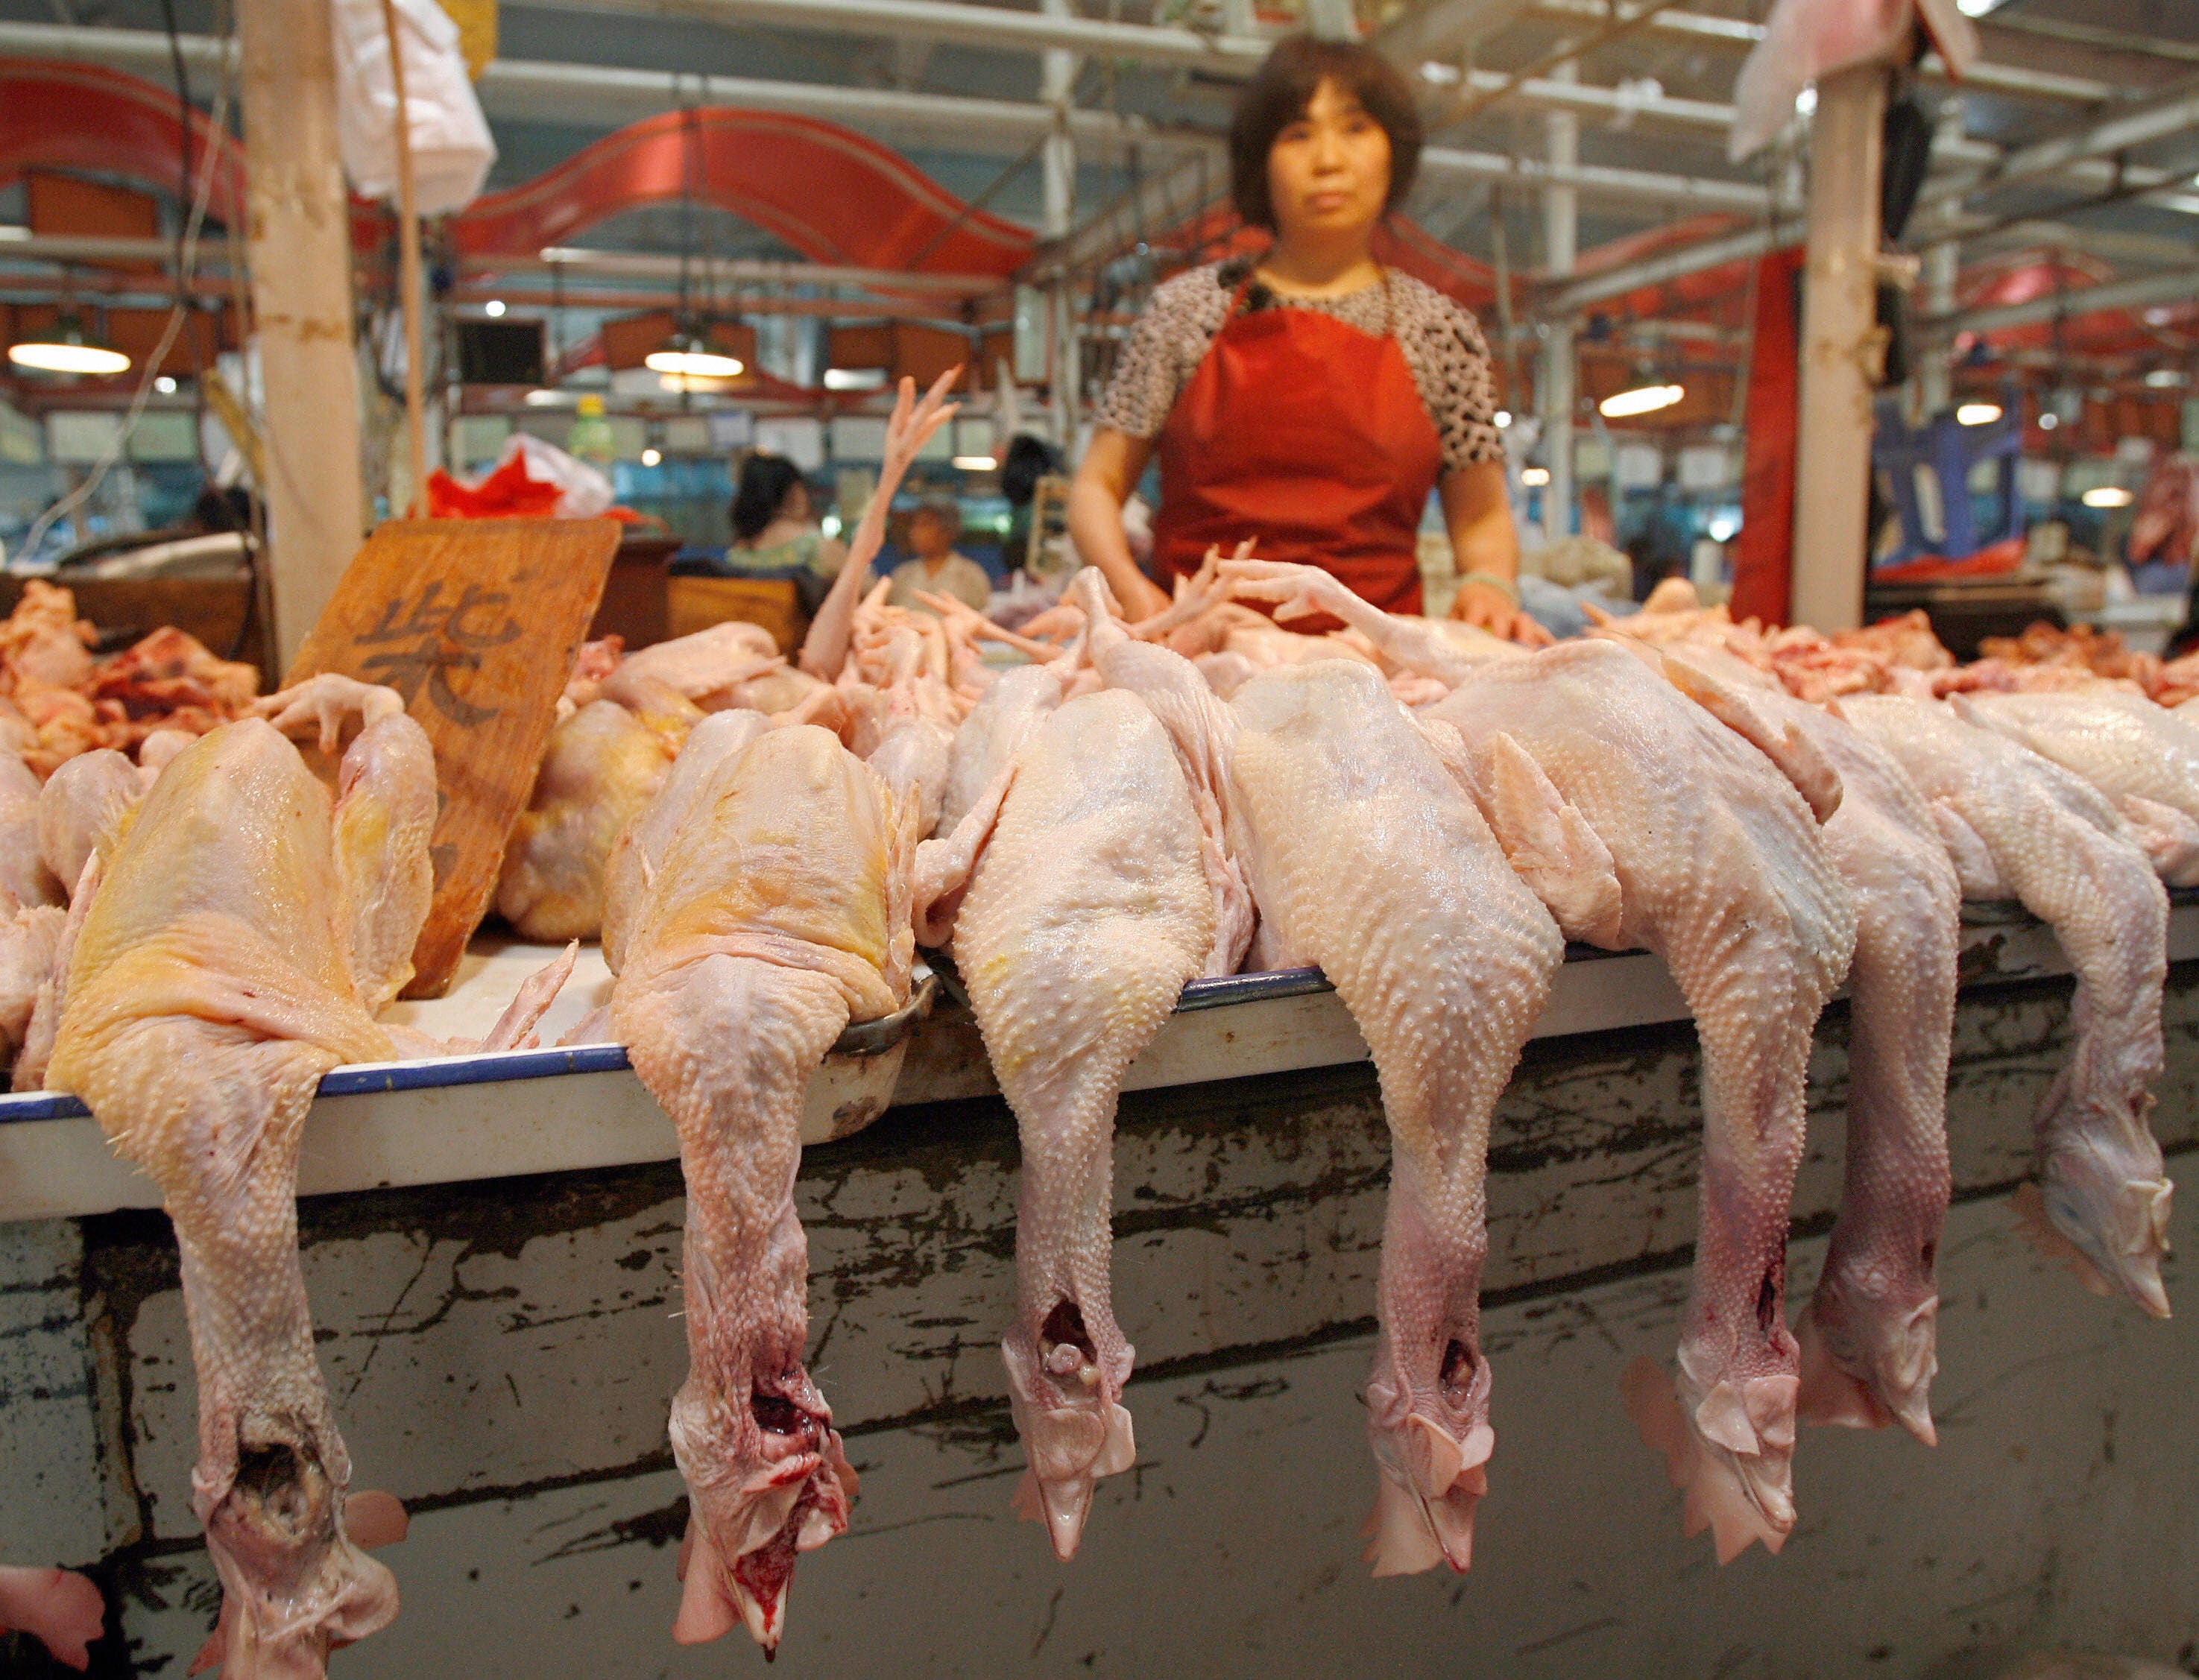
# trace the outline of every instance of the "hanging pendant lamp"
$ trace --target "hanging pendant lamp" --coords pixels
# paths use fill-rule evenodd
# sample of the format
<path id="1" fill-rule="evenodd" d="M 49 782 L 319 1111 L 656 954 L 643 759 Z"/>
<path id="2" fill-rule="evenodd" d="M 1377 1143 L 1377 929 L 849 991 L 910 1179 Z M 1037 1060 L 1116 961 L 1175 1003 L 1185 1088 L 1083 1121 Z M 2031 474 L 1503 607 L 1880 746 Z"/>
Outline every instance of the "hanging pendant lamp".
<path id="1" fill-rule="evenodd" d="M 132 366 L 129 356 L 103 343 L 86 332 L 80 318 L 73 312 L 64 311 L 49 329 L 30 335 L 9 346 L 8 359 L 16 366 L 48 373 L 109 376 L 126 372 Z"/>

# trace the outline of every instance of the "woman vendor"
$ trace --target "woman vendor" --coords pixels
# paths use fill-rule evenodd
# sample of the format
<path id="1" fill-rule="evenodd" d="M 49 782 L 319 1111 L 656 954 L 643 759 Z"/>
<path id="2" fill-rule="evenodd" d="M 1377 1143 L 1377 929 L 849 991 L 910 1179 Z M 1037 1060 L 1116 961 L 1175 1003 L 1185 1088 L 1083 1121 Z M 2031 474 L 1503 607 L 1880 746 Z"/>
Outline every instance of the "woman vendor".
<path id="1" fill-rule="evenodd" d="M 1416 540 L 1430 490 L 1438 490 L 1461 580 L 1452 615 L 1525 644 L 1549 639 L 1518 607 L 1518 561 L 1487 347 L 1473 317 L 1427 284 L 1380 266 L 1370 251 L 1376 228 L 1411 186 L 1422 137 L 1409 89 L 1384 59 L 1362 45 L 1296 38 L 1280 44 L 1241 94 L 1230 129 L 1233 195 L 1240 217 L 1275 236 L 1261 256 L 1193 269 L 1158 287 L 1129 338 L 1070 493 L 1068 519 L 1079 555 L 1100 567 L 1133 619 L 1160 610 L 1168 595 L 1138 570 L 1125 538 L 1121 509 L 1150 461 L 1158 456 L 1162 493 L 1154 526 L 1154 566 L 1164 579 L 1195 573 L 1209 547 L 1255 539 L 1259 557 L 1317 564 L 1379 607 L 1406 614 L 1422 610 Z"/>

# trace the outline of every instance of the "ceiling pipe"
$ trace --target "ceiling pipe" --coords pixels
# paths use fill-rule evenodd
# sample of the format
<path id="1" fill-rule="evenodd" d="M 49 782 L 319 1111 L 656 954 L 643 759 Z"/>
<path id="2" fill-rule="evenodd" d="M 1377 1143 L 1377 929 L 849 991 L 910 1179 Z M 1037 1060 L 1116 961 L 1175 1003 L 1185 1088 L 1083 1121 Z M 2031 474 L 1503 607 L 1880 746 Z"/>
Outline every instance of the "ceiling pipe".
<path id="1" fill-rule="evenodd" d="M 2179 270 L 2046 295 L 2020 303 L 1976 309 L 1924 322 L 1926 336 L 1938 340 L 1966 332 L 1982 333 L 2062 319 L 2074 320 L 2109 311 L 2143 308 L 2157 304 L 2189 303 L 2199 292 L 2199 266 Z"/>
<path id="2" fill-rule="evenodd" d="M 807 31 L 918 39 L 1012 51 L 1071 50 L 1106 61 L 1129 61 L 1167 67 L 1251 72 L 1265 58 L 1274 42 L 1263 35 L 1207 34 L 1183 27 L 1127 23 L 944 0 L 525 0 L 530 9 L 612 13 L 714 24 L 758 24 Z"/>
<path id="3" fill-rule="evenodd" d="M 2100 80 L 1980 61 L 1967 71 L 1960 85 L 1980 90 L 2084 103 L 2103 103 L 2126 96 L 2126 90 Z M 1645 26 L 1651 33 L 1677 35 L 1746 51 L 1763 38 L 1763 26 L 1741 19 L 1665 10 L 1660 12 Z M 1607 15 L 1605 0 L 1535 0 L 1534 9 L 1547 15 L 1601 20 Z M 1940 82 L 1949 79 L 1943 62 L 1934 54 L 1928 56 L 1922 67 L 1927 75 Z"/>

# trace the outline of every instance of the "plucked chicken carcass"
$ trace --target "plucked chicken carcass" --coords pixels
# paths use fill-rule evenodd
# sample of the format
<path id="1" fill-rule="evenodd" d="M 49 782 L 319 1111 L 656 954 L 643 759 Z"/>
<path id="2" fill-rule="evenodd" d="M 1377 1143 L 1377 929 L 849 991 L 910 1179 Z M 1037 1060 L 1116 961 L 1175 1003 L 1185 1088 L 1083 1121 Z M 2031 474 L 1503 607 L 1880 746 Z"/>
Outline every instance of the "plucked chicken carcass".
<path id="1" fill-rule="evenodd" d="M 642 1082 L 677 1125 L 689 1203 L 684 1276 L 691 1373 L 673 1404 L 670 1435 L 692 1502 L 676 1640 L 703 1643 L 742 1625 L 769 1652 L 779 1645 L 794 1562 L 845 1530 L 856 1485 L 825 1400 L 805 1368 L 807 1245 L 792 1202 L 802 1102 L 810 1076 L 846 1024 L 890 1014 L 907 998 L 913 957 L 913 903 L 918 811 L 823 727 L 795 723 L 738 744 L 714 732 L 709 773 L 673 778 L 634 833 L 639 901 L 621 889 L 615 910 L 610 1024 Z M 895 477 L 951 414 L 942 381 L 919 405 L 907 382 L 888 430 L 886 470 Z M 877 509 L 869 547 L 853 545 L 849 569 L 882 540 L 884 509 Z"/>
<path id="2" fill-rule="evenodd" d="M 2107 799 L 2084 780 L 1997 732 L 1965 721 L 1949 703 L 1873 695 L 1841 702 L 1843 715 L 1901 763 L 1933 809 L 1968 898 L 2017 901 L 2053 928 L 2078 979 L 2071 1014 L 2078 1041 L 2068 1065 L 2050 1090 L 2038 1117 L 2038 1154 L 2045 1217 L 2074 1250 L 2080 1276 L 2102 1290 L 2112 1286 L 2156 1316 L 2169 1313 L 2160 1275 L 2172 1186 L 2144 1117 L 2163 1064 L 2161 995 L 2166 967 L 2167 906 L 2163 888 L 2132 831 Z"/>
<path id="3" fill-rule="evenodd" d="M 1616 645 L 1593 642 L 1560 645 L 1523 661 L 1491 662 L 1424 715 L 1461 731 L 1507 855 L 1568 933 L 1617 949 L 1646 948 L 1663 956 L 1688 1000 L 1704 1050 L 1706 1124 L 1700 1228 L 1678 1361 L 1679 1432 L 1666 1438 L 1675 1482 L 1686 1490 L 1689 1531 L 1712 1526 L 1722 1560 L 1758 1538 L 1776 1550 L 1794 1522 L 1790 1480 L 1799 1351 L 1782 1317 L 1785 1252 L 1793 1182 L 1803 1142 L 1805 1076 L 1815 1019 L 1848 965 L 1855 938 L 1855 911 L 1819 834 L 1819 819 L 1837 807 L 1838 780 L 1820 755 L 1787 744 L 1776 766 Z M 1578 872 L 1554 849 L 1580 825 L 1607 848 L 1619 892 L 1583 891 Z M 1631 1390 L 1636 1416 L 1653 1428 L 1671 1403 L 1660 1378 Z"/>
<path id="4" fill-rule="evenodd" d="M 1274 669 L 1251 679 L 1231 703 L 1239 726 L 1230 761 L 1230 831 L 1277 948 L 1323 968 L 1373 1050 L 1392 1141 L 1391 1179 L 1378 1292 L 1380 1332 L 1367 1391 L 1368 1436 L 1380 1468 L 1368 1556 L 1378 1576 L 1470 1563 L 1473 1521 L 1495 1439 L 1490 1423 L 1491 1376 L 1479 1341 L 1479 1289 L 1487 1249 L 1484 1183 L 1490 1122 L 1495 1105 L 1546 1001 L 1564 947 L 1551 915 L 1513 872 L 1481 813 L 1371 669 L 1332 662 Z"/>
<path id="5" fill-rule="evenodd" d="M 350 1468 L 314 1356 L 312 1328 L 296 1252 L 295 1185 L 299 1135 L 321 1076 L 341 1063 L 390 1058 L 392 1041 L 371 1018 L 404 984 L 431 890 L 427 843 L 435 809 L 434 762 L 425 735 L 389 691 L 324 676 L 265 703 L 276 719 L 219 727 L 169 764 L 72 913 L 50 1085 L 83 1098 L 121 1152 L 159 1182 L 178 1238 L 199 1387 L 200 1449 L 192 1497 L 223 1585 L 226 1671 L 232 1677 L 319 1676 L 331 1644 L 365 1637 L 396 1613 L 394 1581 L 347 1540 L 341 1507 Z M 344 756 L 335 802 L 279 731 L 317 722 L 324 732 L 347 712 L 365 725 Z"/>
<path id="6" fill-rule="evenodd" d="M 639 1076 L 677 1124 L 688 1194 L 684 1304 L 691 1369 L 672 1407 L 671 1440 L 692 1500 L 685 1588 L 674 1636 L 693 1644 L 744 1625 L 767 1651 L 778 1645 L 794 1561 L 844 1530 L 856 1487 L 824 1400 L 805 1369 L 807 1248 L 791 1201 L 804 1092 L 814 1070 L 846 1024 L 891 1013 L 907 996 L 913 954 L 911 905 L 915 815 L 826 730 L 800 725 L 765 733 L 680 790 L 691 795 L 621 941 L 610 1018 Z"/>
<path id="7" fill-rule="evenodd" d="M 0 1566 L 0 1632 L 17 1629 L 38 1637 L 58 1662 L 81 1671 L 89 1667 L 89 1646 L 102 1636 L 105 1607 L 97 1586 L 83 1575 L 55 1568 Z"/>
<path id="8" fill-rule="evenodd" d="M 15 907 L 56 904 L 64 901 L 67 886 L 45 866 L 39 844 L 40 782 L 16 754 L 0 748 L 0 915 L 12 913 Z"/>
<path id="9" fill-rule="evenodd" d="M 1665 650 L 1664 668 L 1679 687 L 1751 740 L 1773 743 L 1791 729 L 1817 748 L 1840 778 L 1841 802 L 1821 830 L 1827 850 L 1855 901 L 1858 936 L 1846 983 L 1850 1002 L 1847 1139 L 1840 1210 L 1817 1286 L 1799 1323 L 1802 1417 L 1874 1428 L 1896 1420 L 1928 1445 L 1936 1441 L 1928 1391 L 1937 1366 L 1935 1260 L 1951 1191 L 1945 1100 L 1960 950 L 1960 885 L 1928 807 L 1898 761 L 1840 716 L 1794 697 L 1744 662 L 1712 650 L 1677 645 Z"/>
<path id="10" fill-rule="evenodd" d="M 1965 719 L 1995 731 L 2083 779 L 2114 802 L 2167 884 L 2177 886 L 2199 885 L 2199 724 L 2126 689 L 2097 684 L 2068 693 L 1980 693 L 1950 701 Z"/>
<path id="11" fill-rule="evenodd" d="M 1124 1471 L 1135 1461 L 1131 1420 L 1120 1401 L 1134 1356 L 1113 1315 L 1110 1292 L 1111 1147 L 1117 1102 L 1124 1072 L 1171 1012 L 1184 983 L 1204 971 L 1215 946 L 1216 917 L 1198 814 L 1168 736 L 1137 697 L 1115 691 L 1084 696 L 1034 717 L 1035 728 L 952 834 L 920 849 L 917 910 L 926 944 L 952 944 L 1003 1094 L 1018 1117 L 1024 1152 L 1017 1221 L 1017 1316 L 1003 1345 L 1016 1424 L 1030 1459 L 1014 1501 L 1019 1514 L 1044 1521 L 1057 1557 L 1074 1556 L 1098 1478 Z"/>
<path id="12" fill-rule="evenodd" d="M 645 697 L 651 709 L 641 715 L 611 699 L 599 698 L 580 707 L 555 725 L 529 800 L 507 840 L 497 895 L 497 910 L 524 937 L 543 942 L 593 938 L 601 928 L 605 865 L 619 833 L 655 796 L 699 712 L 671 690 L 661 687 Z"/>
<path id="13" fill-rule="evenodd" d="M 1545 1002 L 1563 948 L 1553 919 L 1515 874 L 1467 790 L 1473 777 L 1455 729 L 1416 727 L 1368 662 L 1337 660 L 1279 666 L 1251 677 L 1224 705 L 1187 660 L 1094 615 L 1090 653 L 1109 684 L 1138 692 L 1166 723 L 1189 774 L 1213 790 L 1230 862 L 1248 881 L 1262 916 L 1258 960 L 1269 967 L 1316 962 L 1335 984 L 1374 1053 L 1393 1139 L 1392 1182 L 1378 1299 L 1381 1334 L 1368 1390 L 1369 1438 L 1380 1468 L 1367 1556 L 1379 1575 L 1468 1566 L 1474 1506 L 1486 1490 L 1490 1380 L 1479 1343 L 1479 1286 L 1486 1245 L 1484 1194 L 1488 1129 L 1494 1105 Z M 1333 594 L 1322 575 L 1274 567 L 1260 578 L 1302 584 L 1306 593 L 1282 595 L 1284 611 L 1326 604 Z M 1564 859 L 1584 878 L 1599 869 L 1615 902 L 1608 854 L 1576 830 Z M 1088 601 L 1101 592 L 1096 572 L 1083 575 L 1071 591 Z M 1347 624 L 1356 610 L 1336 599 Z"/>

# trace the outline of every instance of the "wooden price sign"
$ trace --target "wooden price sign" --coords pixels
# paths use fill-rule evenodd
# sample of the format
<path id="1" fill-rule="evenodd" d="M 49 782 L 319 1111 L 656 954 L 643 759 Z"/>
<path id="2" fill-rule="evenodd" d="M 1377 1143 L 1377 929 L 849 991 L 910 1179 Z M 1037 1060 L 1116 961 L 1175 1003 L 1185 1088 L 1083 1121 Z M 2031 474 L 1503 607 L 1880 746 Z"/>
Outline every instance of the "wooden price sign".
<path id="1" fill-rule="evenodd" d="M 507 834 L 527 802 L 555 719 L 555 706 L 599 601 L 623 529 L 605 520 L 385 521 L 354 558 L 286 677 L 286 685 L 327 671 L 395 689 L 430 739 L 437 764 L 440 813 L 432 839 L 435 899 L 414 951 L 415 977 L 402 995 L 426 999 L 444 994 L 495 890 Z"/>

